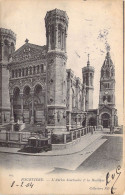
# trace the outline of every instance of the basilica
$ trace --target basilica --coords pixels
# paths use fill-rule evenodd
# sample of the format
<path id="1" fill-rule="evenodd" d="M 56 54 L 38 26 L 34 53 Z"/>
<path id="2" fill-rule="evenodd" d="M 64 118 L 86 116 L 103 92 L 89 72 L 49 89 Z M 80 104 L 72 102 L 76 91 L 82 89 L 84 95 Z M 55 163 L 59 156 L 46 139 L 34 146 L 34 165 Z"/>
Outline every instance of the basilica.
<path id="1" fill-rule="evenodd" d="M 46 39 L 46 45 L 43 46 L 39 45 L 31 44 L 27 38 L 24 45 L 15 51 L 16 39 L 15 33 L 11 30 L 0 28 L 0 124 L 9 123 L 15 123 L 19 121 L 26 124 L 39 125 L 53 131 L 68 131 L 73 128 L 90 125 L 91 126 L 102 126 L 105 128 L 118 125 L 117 112 L 115 105 L 115 68 L 110 56 L 110 52 L 108 51 L 103 62 L 102 63 L 100 81 L 99 103 L 97 109 L 93 109 L 93 94 L 94 88 L 93 84 L 94 76 L 94 67 L 92 67 L 89 60 L 89 55 L 86 66 L 82 68 L 82 81 L 78 76 L 77 78 L 71 69 L 67 69 L 67 58 L 68 54 L 66 48 L 68 25 L 69 19 L 66 12 L 58 9 L 55 9 L 47 12 L 45 17 Z"/>

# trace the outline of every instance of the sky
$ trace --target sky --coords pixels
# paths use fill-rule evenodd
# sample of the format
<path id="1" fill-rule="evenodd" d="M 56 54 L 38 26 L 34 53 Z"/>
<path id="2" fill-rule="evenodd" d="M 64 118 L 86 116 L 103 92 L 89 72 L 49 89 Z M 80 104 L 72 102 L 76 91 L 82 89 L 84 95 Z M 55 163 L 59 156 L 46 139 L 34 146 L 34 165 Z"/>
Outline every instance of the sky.
<path id="1" fill-rule="evenodd" d="M 45 23 L 44 19 L 47 11 L 57 8 L 66 11 L 69 18 L 68 34 L 67 39 L 67 51 L 68 57 L 67 64 L 67 68 L 71 68 L 74 72 L 76 76 L 82 78 L 82 68 L 87 65 L 88 53 L 90 54 L 90 64 L 94 67 L 95 71 L 94 80 L 93 108 L 97 108 L 99 100 L 99 91 L 100 71 L 104 61 L 106 53 L 106 45 L 110 45 L 110 52 L 112 60 L 115 66 L 116 88 L 115 92 L 116 98 L 116 107 L 118 110 L 119 123 L 122 124 L 123 118 L 123 9 L 121 0 L 92 0 L 49 0 L 7 0 L 0 0 L 0 26 L 4 28 L 10 29 L 16 33 L 16 50 L 20 47 L 25 43 L 25 39 L 28 38 L 30 43 L 41 45 L 46 45 Z"/>

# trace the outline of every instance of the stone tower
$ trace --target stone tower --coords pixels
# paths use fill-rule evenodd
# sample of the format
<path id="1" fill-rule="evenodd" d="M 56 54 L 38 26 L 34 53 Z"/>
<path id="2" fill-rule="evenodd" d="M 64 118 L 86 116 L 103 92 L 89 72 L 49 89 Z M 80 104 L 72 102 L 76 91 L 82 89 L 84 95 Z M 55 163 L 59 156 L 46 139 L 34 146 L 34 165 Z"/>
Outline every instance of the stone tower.
<path id="1" fill-rule="evenodd" d="M 115 107 L 115 71 L 113 63 L 111 59 L 110 54 L 111 53 L 107 52 L 103 65 L 101 69 L 100 86 L 99 103 L 99 107 L 104 106 L 102 105 L 107 105 L 111 107 Z"/>
<path id="2" fill-rule="evenodd" d="M 47 76 L 46 74 L 47 80 L 47 116 L 48 114 L 47 123 L 47 128 L 53 130 L 54 132 L 65 131 L 66 129 L 66 63 L 67 59 L 66 48 L 66 42 L 68 23 L 68 17 L 65 11 L 60 10 L 58 9 L 54 9 L 54 10 L 47 12 L 46 16 L 45 17 L 46 37 L 48 51 L 47 54 Z"/>
<path id="3" fill-rule="evenodd" d="M 90 67 L 89 55 L 88 53 L 88 59 L 87 66 L 82 68 L 83 82 L 83 83 L 86 87 L 86 91 L 85 102 L 85 111 L 90 110 L 88 109 L 93 109 L 93 94 L 94 88 L 93 84 L 94 74 L 94 69 L 91 65 Z"/>
<path id="4" fill-rule="evenodd" d="M 108 128 L 112 125 L 113 126 L 117 126 L 118 124 L 117 110 L 115 107 L 115 69 L 112 61 L 110 55 L 109 51 L 108 51 L 105 58 L 103 65 L 101 69 L 100 86 L 99 103 L 99 107 L 98 111 L 99 111 L 97 118 L 98 124 L 103 126 L 103 128 Z"/>
<path id="5" fill-rule="evenodd" d="M 10 121 L 10 105 L 9 88 L 9 72 L 7 68 L 7 65 L 9 61 L 9 59 L 12 53 L 15 51 L 16 35 L 10 30 L 2 28 L 0 28 L 0 123 L 5 123 Z"/>

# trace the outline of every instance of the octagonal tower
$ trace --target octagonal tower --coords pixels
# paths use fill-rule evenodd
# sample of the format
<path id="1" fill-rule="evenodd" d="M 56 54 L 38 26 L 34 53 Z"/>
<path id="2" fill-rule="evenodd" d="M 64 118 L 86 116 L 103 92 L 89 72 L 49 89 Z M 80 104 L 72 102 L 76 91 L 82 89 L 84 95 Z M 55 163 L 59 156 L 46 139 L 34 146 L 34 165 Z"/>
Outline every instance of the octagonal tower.
<path id="1" fill-rule="evenodd" d="M 10 30 L 2 28 L 0 28 L 0 123 L 2 123 L 2 124 L 10 121 L 10 105 L 9 88 L 9 70 L 7 68 L 7 64 L 8 66 L 9 59 L 11 55 L 15 50 L 16 39 L 16 35 Z"/>
<path id="2" fill-rule="evenodd" d="M 45 19 L 46 33 L 47 49 L 48 47 L 47 58 L 47 129 L 51 129 L 55 132 L 64 131 L 66 131 L 66 63 L 67 59 L 66 48 L 66 42 L 68 23 L 68 17 L 65 11 L 60 10 L 58 9 L 54 9 L 54 10 L 47 12 Z"/>
<path id="3" fill-rule="evenodd" d="M 84 85 L 86 85 L 86 89 L 85 104 L 85 109 L 86 111 L 90 109 L 93 109 L 93 94 L 94 88 L 93 84 L 94 76 L 94 67 L 90 66 L 89 55 L 88 53 L 88 59 L 87 66 L 82 68 L 83 82 Z"/>

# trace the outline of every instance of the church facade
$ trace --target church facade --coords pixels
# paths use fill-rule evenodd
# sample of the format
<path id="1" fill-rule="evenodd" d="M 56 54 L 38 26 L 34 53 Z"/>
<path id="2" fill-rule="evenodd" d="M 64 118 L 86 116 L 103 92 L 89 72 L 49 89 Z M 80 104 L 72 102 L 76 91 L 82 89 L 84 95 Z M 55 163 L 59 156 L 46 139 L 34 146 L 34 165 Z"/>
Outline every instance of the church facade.
<path id="1" fill-rule="evenodd" d="M 26 39 L 25 44 L 17 50 L 15 52 L 16 36 L 11 30 L 1 28 L 0 31 L 0 86 L 0 123 L 2 124 L 11 122 L 12 123 L 19 121 L 29 124 L 38 124 L 44 126 L 48 129 L 56 131 L 66 131 L 72 128 L 89 125 L 97 126 L 101 125 L 106 128 L 110 127 L 110 125 L 117 126 L 117 111 L 115 108 L 115 69 L 109 52 L 107 52 L 105 60 L 101 69 L 100 87 L 99 104 L 98 109 L 93 109 L 93 92 L 94 88 L 93 84 L 94 76 L 94 68 L 90 66 L 89 57 L 88 58 L 87 66 L 82 68 L 83 82 L 80 78 L 75 76 L 74 72 L 70 69 L 66 69 L 67 60 L 66 41 L 68 29 L 68 17 L 65 11 L 55 9 L 46 13 L 45 17 L 46 37 L 46 45 L 42 46 L 32 44 Z"/>

